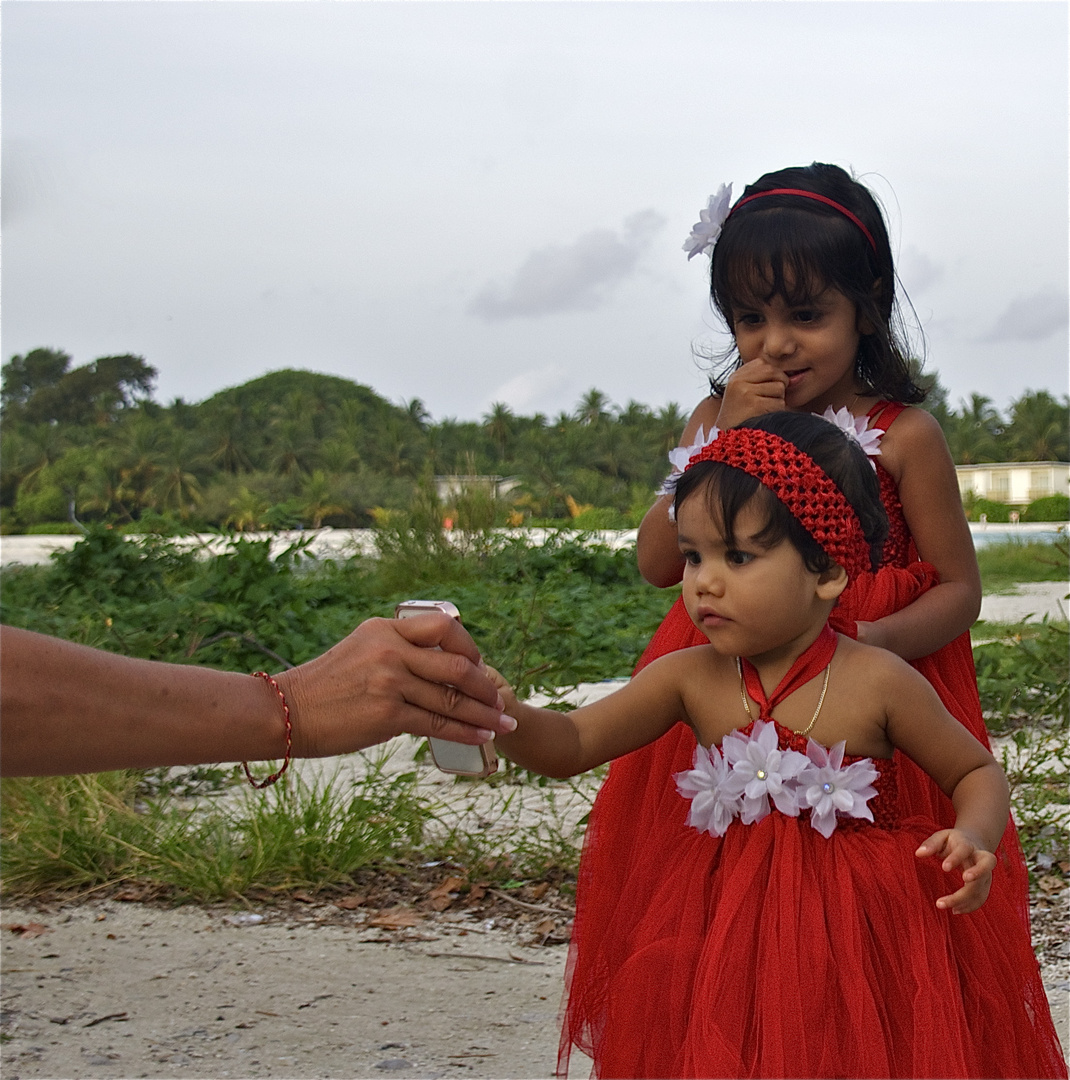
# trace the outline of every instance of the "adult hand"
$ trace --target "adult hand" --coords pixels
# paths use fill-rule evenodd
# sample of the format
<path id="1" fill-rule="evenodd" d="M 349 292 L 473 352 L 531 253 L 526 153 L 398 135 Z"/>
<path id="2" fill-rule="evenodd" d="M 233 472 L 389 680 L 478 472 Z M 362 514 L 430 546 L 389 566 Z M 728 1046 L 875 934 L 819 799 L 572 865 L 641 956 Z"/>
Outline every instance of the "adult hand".
<path id="1" fill-rule="evenodd" d="M 474 744 L 489 741 L 495 732 L 511 730 L 510 718 L 501 719 L 502 701 L 495 686 L 482 670 L 479 652 L 460 622 L 444 614 L 432 612 L 399 620 L 371 619 L 357 627 L 349 636 L 316 659 L 276 676 L 290 703 L 293 723 L 295 756 L 317 757 L 349 752 L 404 733 Z"/>

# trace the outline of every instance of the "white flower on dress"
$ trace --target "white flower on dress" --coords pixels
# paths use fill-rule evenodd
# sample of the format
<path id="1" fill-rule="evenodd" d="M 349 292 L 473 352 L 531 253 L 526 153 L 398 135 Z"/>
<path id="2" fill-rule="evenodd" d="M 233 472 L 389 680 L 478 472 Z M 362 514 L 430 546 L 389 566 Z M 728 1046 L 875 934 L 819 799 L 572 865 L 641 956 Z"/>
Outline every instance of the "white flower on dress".
<path id="1" fill-rule="evenodd" d="M 669 451 L 668 456 L 672 469 L 660 487 L 657 494 L 674 496 L 679 478 L 686 469 L 690 459 L 708 445 L 716 440 L 719 434 L 719 427 L 713 426 L 708 436 L 701 424 L 694 440 L 688 447 L 677 447 Z M 671 521 L 675 521 L 675 507 L 671 504 L 668 509 L 668 514 Z"/>
<path id="2" fill-rule="evenodd" d="M 840 742 L 828 750 L 810 738 L 807 745 L 806 764 L 797 781 L 800 806 L 811 808 L 811 826 L 827 839 L 835 829 L 837 813 L 873 821 L 873 813 L 866 803 L 877 794 L 871 783 L 880 775 L 869 757 L 842 767 L 845 742 Z"/>
<path id="3" fill-rule="evenodd" d="M 701 253 L 707 253 L 711 251 L 721 231 L 724 222 L 728 215 L 730 208 L 732 189 L 732 184 L 726 185 L 722 183 L 716 194 L 709 196 L 707 208 L 700 211 L 700 221 L 693 226 L 691 234 L 683 244 L 683 248 L 688 254 L 688 260 Z"/>
<path id="4" fill-rule="evenodd" d="M 817 414 L 843 431 L 847 436 L 860 445 L 864 452 L 870 457 L 881 456 L 879 445 L 885 430 L 877 428 L 868 428 L 868 417 L 856 418 L 845 406 L 835 411 L 830 404 L 822 414 Z M 875 463 L 871 462 L 875 470 Z"/>
<path id="5" fill-rule="evenodd" d="M 754 724 L 750 738 L 734 732 L 722 739 L 722 753 L 733 771 L 725 782 L 728 793 L 742 795 L 741 821 L 744 825 L 758 822 L 771 812 L 769 802 L 770 798 L 780 812 L 793 817 L 799 814 L 799 801 L 795 779 L 809 763 L 806 756 L 796 751 L 779 749 L 777 732 L 774 724 L 758 720 Z"/>
<path id="6" fill-rule="evenodd" d="M 688 447 L 677 447 L 669 451 L 668 458 L 675 471 L 681 473 L 686 469 L 692 457 L 717 439 L 720 431 L 715 425 L 707 436 L 702 425 L 700 425 L 694 441 Z"/>
<path id="7" fill-rule="evenodd" d="M 684 797 L 692 800 L 686 823 L 701 831 L 705 831 L 716 837 L 723 836 L 733 819 L 740 813 L 741 797 L 729 791 L 725 784 L 730 772 L 729 766 L 716 747 L 705 748 L 700 744 L 696 746 L 691 770 L 674 774 L 678 792 Z"/>

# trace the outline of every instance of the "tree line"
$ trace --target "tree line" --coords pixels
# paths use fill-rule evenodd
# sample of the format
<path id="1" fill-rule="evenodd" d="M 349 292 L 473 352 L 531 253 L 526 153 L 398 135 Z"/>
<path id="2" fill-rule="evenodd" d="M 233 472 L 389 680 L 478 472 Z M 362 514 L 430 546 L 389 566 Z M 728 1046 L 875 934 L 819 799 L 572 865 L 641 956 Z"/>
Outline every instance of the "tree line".
<path id="1" fill-rule="evenodd" d="M 634 401 L 618 407 L 596 388 L 586 392 L 571 412 L 522 416 L 498 402 L 479 421 L 433 420 L 419 398 L 396 405 L 349 379 L 296 370 L 276 371 L 193 404 L 178 398 L 165 407 L 152 398 L 157 371 L 138 355 L 105 356 L 77 368 L 65 351 L 41 348 L 13 358 L 0 369 L 0 527 L 4 532 L 41 531 L 93 521 L 140 528 L 210 528 L 363 527 L 418 508 L 469 525 L 570 522 L 589 529 L 637 525 L 667 469 L 666 454 L 679 440 L 688 415 L 675 403 L 656 410 Z M 1068 404 L 1045 391 L 1026 391 L 1003 417 L 986 397 L 975 394 L 952 409 L 938 380 L 931 376 L 929 408 L 940 422 L 957 463 L 1069 459 Z M 463 492 L 446 507 L 437 501 L 432 478 L 443 475 L 512 477 L 518 486 L 496 503 L 477 487 Z"/>

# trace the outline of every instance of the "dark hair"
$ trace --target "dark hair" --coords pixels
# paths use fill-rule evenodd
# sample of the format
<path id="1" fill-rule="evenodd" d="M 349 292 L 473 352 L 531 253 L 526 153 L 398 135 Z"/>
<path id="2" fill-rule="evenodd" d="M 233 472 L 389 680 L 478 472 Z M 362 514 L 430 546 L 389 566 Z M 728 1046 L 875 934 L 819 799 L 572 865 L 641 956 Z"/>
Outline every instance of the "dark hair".
<path id="1" fill-rule="evenodd" d="M 834 287 L 853 303 L 859 318 L 875 329 L 861 338 L 856 365 L 857 377 L 876 395 L 908 404 L 923 401 L 926 393 L 915 381 L 909 362 L 905 328 L 895 296 L 896 274 L 886 227 L 879 205 L 869 190 L 836 165 L 815 163 L 768 173 L 745 189 L 741 198 L 780 188 L 802 189 L 830 198 L 850 211 L 866 225 L 876 245 L 876 251 L 860 228 L 840 211 L 817 200 L 791 195 L 767 195 L 730 213 L 713 250 L 711 262 L 711 298 L 730 330 L 733 326 L 733 306 L 745 299 L 766 301 L 778 295 L 791 307 L 810 302 L 819 291 Z M 737 352 L 710 381 L 713 393 L 723 393 L 726 376 L 740 364 Z"/>
<path id="2" fill-rule="evenodd" d="M 755 429 L 777 435 L 810 457 L 837 486 L 856 513 L 869 546 L 870 568 L 875 570 L 879 564 L 884 541 L 888 534 L 888 520 L 880 496 L 880 486 L 874 469 L 861 447 L 833 424 L 814 414 L 781 411 L 760 415 L 736 426 L 741 429 Z M 809 572 L 822 573 L 835 565 L 831 558 L 772 491 L 748 473 L 721 462 L 702 461 L 688 468 L 678 479 L 674 501 L 676 512 L 696 491 L 705 490 L 707 506 L 729 544 L 735 544 L 734 524 L 740 511 L 757 496 L 759 508 L 767 514 L 766 523 L 753 539 L 769 549 L 786 538 L 800 553 Z"/>

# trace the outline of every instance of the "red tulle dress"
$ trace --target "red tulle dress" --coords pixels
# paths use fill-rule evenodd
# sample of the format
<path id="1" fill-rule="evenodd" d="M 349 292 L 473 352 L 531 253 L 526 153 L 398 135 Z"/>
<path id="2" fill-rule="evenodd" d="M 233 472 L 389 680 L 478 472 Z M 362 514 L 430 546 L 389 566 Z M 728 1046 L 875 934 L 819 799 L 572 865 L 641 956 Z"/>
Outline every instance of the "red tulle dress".
<path id="1" fill-rule="evenodd" d="M 615 761 L 591 811 L 578 881 L 576 917 L 568 965 L 559 1072 L 565 1074 L 573 1045 L 592 1058 L 597 1077 L 1065 1077 L 1067 1073 L 1029 938 L 1028 885 L 1021 848 L 1012 826 L 1004 836 L 989 898 L 979 911 L 955 917 L 934 907 L 935 898 L 952 890 L 947 874 L 912 854 L 923 837 L 955 820 L 952 806 L 930 778 L 903 754 L 881 764 L 874 823 L 837 831 L 828 839 L 776 812 L 754 826 L 735 822 L 720 840 L 687 825 L 688 802 L 678 793 L 672 776 L 691 768 L 696 742 L 691 730 L 681 723 L 655 743 Z M 917 560 L 893 480 L 878 464 L 883 497 L 892 527 L 881 570 L 847 589 L 832 622 L 841 632 L 904 607 L 937 581 L 934 568 Z M 934 685 L 948 710 L 987 746 L 968 635 L 913 664 Z M 677 601 L 636 666 L 676 649 L 706 643 Z M 886 429 L 902 406 L 889 406 L 875 425 Z"/>

